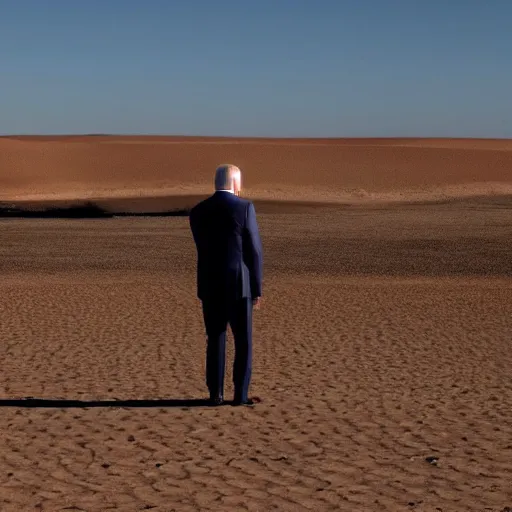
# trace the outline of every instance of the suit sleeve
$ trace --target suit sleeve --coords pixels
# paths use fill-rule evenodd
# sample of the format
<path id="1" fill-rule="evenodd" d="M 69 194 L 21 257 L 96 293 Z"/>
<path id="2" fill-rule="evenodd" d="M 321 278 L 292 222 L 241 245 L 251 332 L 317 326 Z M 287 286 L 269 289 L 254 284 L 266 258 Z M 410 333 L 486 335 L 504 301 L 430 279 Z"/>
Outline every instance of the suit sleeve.
<path id="1" fill-rule="evenodd" d="M 262 246 L 256 216 L 254 205 L 250 203 L 247 209 L 246 222 L 243 233 L 244 253 L 244 260 L 249 270 L 252 298 L 262 297 L 263 256 Z"/>

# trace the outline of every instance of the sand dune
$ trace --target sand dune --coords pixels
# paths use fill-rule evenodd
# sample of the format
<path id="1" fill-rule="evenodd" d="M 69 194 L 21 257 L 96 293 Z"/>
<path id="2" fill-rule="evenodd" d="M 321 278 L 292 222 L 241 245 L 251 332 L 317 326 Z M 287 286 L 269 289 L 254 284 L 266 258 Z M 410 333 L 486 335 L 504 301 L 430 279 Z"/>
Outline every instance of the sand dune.
<path id="1" fill-rule="evenodd" d="M 73 137 L 34 137 L 0 138 L 0 201 L 45 200 L 126 197 L 167 197 L 208 194 L 211 189 L 212 170 L 221 162 L 236 162 L 244 171 L 245 194 L 254 199 L 329 202 L 422 201 L 488 195 L 512 195 L 512 140 L 384 139 L 248 139 L 167 137 L 77 136 Z"/>

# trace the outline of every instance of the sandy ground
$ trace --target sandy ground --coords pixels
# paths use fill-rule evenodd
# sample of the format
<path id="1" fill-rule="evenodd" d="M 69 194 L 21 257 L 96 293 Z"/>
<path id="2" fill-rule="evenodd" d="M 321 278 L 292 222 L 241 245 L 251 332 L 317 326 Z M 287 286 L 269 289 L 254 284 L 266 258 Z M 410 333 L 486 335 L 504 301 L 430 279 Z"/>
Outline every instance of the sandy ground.
<path id="1" fill-rule="evenodd" d="M 208 408 L 187 400 L 205 398 L 204 373 L 205 336 L 195 291 L 195 254 L 186 217 L 71 220 L 0 219 L 0 322 L 1 393 L 0 510 L 137 511 L 272 511 L 503 511 L 512 505 L 512 349 L 512 213 L 510 197 L 498 194 L 427 204 L 296 204 L 300 197 L 292 194 L 287 205 L 256 194 L 263 242 L 266 254 L 264 307 L 255 316 L 255 363 L 252 393 L 263 400 L 255 408 Z M 443 173 L 411 176 L 401 171 L 400 184 L 387 190 L 398 194 L 422 180 L 430 187 L 443 177 L 442 185 L 461 189 L 471 182 L 472 157 L 488 163 L 476 178 L 478 182 L 512 183 L 510 144 L 502 141 L 454 141 L 449 150 L 461 160 L 448 159 Z M 13 167 L 2 175 L 5 199 L 23 196 L 47 194 L 58 183 L 57 172 L 28 187 L 30 166 L 18 162 L 57 157 L 41 147 L 66 141 L 0 139 L 1 157 Z M 325 140 L 324 164 L 343 165 L 341 144 Z M 400 141 L 404 148 L 442 153 L 441 141 Z M 197 168 L 190 181 L 206 188 L 210 170 Z M 105 191 L 114 181 L 93 188 L 91 177 L 82 190 Z M 73 192 L 61 169 L 61 194 Z M 253 191 L 263 187 L 256 176 L 246 177 Z M 307 154 L 305 142 L 289 141 L 288 145 Z M 26 398 L 68 401 L 31 404 Z M 26 148 L 16 161 L 13 148 L 19 143 Z M 365 188 L 371 177 L 368 172 L 355 187 Z M 289 183 L 289 190 L 309 185 L 301 180 Z M 386 158 L 375 162 L 380 169 L 390 165 Z M 73 150 L 58 157 L 71 163 Z M 395 141 L 397 156 L 406 150 Z M 34 143 L 37 158 L 25 147 Z M 410 169 L 423 158 L 415 154 Z M 311 193 L 322 196 L 321 183 Z M 453 179 L 447 169 L 454 164 Z"/>

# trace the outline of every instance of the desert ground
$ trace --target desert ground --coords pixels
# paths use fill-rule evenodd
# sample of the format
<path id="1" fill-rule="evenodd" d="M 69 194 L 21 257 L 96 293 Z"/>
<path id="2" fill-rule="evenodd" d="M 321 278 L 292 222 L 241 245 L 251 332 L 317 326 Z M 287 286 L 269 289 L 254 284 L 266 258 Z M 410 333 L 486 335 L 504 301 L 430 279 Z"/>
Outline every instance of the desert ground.
<path id="1" fill-rule="evenodd" d="M 0 206 L 30 211 L 87 200 L 116 215 L 111 218 L 80 219 L 0 217 L 0 357 L 3 365 L 0 374 L 0 511 L 265 511 L 430 512 L 507 511 L 512 499 L 512 141 L 425 139 L 220 139 L 181 137 L 94 136 L 66 137 L 0 137 Z M 201 400 L 207 396 L 204 381 L 205 334 L 195 288 L 195 251 L 186 216 L 145 216 L 189 207 L 211 192 L 214 168 L 225 161 L 242 167 L 244 194 L 255 202 L 265 254 L 264 304 L 254 317 L 254 366 L 251 393 L 262 401 L 252 408 L 205 407 Z M 226 396 L 232 392 L 228 367 Z"/>

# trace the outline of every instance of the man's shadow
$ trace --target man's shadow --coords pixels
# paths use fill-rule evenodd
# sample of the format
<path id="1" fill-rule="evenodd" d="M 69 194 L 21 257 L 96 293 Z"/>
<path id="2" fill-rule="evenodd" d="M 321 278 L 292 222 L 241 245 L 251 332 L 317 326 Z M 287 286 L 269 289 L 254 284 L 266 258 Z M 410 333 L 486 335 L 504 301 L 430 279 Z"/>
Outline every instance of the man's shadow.
<path id="1" fill-rule="evenodd" d="M 0 399 L 0 407 L 31 408 L 136 408 L 184 408 L 211 407 L 214 405 L 207 399 L 165 399 L 143 400 L 132 399 L 130 400 L 94 400 L 90 401 L 82 400 L 54 399 L 45 399 L 30 397 L 15 399 Z M 230 402 L 225 401 L 222 405 L 229 405 Z"/>

